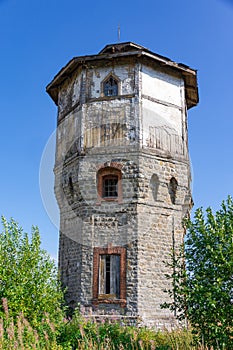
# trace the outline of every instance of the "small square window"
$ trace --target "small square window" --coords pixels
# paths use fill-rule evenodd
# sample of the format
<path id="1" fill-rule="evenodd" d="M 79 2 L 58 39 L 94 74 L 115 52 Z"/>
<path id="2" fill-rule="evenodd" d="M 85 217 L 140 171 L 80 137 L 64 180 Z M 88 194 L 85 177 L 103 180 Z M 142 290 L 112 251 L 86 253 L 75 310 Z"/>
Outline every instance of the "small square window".
<path id="1" fill-rule="evenodd" d="M 108 202 L 114 201 L 120 203 L 122 202 L 122 174 L 120 170 L 115 168 L 110 167 L 106 167 L 100 169 L 97 174 L 97 186 L 98 204 L 99 204 L 104 201 L 110 201 Z"/>
<path id="2" fill-rule="evenodd" d="M 118 176 L 111 175 L 107 175 L 103 177 L 103 198 L 107 198 L 118 197 Z"/>

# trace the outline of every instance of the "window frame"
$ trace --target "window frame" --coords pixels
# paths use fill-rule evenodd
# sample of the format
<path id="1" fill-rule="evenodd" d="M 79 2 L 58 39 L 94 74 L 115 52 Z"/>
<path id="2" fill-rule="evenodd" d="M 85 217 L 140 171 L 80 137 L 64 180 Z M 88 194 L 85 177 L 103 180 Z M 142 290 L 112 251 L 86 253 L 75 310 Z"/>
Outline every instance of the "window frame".
<path id="1" fill-rule="evenodd" d="M 126 306 L 126 248 L 122 247 L 115 247 L 109 246 L 106 248 L 95 247 L 93 251 L 93 305 L 97 305 L 101 303 L 114 304 L 120 304 L 121 308 Z M 103 294 L 99 293 L 99 274 L 100 256 L 103 255 L 116 255 L 120 256 L 120 260 L 119 283 L 119 298 L 114 298 L 114 296 L 110 294 Z"/>
<path id="2" fill-rule="evenodd" d="M 114 74 L 113 73 L 109 73 L 102 82 L 101 85 L 102 96 L 108 98 L 112 98 L 116 97 L 120 95 L 120 81 L 118 77 Z M 105 84 L 107 84 L 110 79 L 113 79 L 116 83 L 117 88 L 117 92 L 116 94 L 106 95 L 105 92 Z"/>
<path id="3" fill-rule="evenodd" d="M 121 170 L 108 166 L 110 167 L 101 168 L 97 173 L 97 203 L 101 205 L 101 202 L 115 202 L 122 203 L 122 174 Z M 104 181 L 107 177 L 118 178 L 117 185 L 117 196 L 110 196 L 108 197 L 104 195 Z"/>
<path id="4" fill-rule="evenodd" d="M 100 254 L 99 257 L 99 265 L 98 296 L 99 299 L 113 299 L 115 300 L 120 298 L 120 255 L 118 254 Z"/>
<path id="5" fill-rule="evenodd" d="M 114 174 L 107 174 L 102 177 L 102 187 L 103 185 L 102 192 L 102 198 L 107 199 L 113 199 L 118 198 L 118 188 L 119 176 Z M 117 180 L 116 184 L 114 184 L 110 185 L 109 181 L 107 184 L 107 181 L 112 180 L 116 180 L 117 178 Z M 116 192 L 116 195 L 109 195 L 110 192 Z M 113 190 L 113 188 L 114 187 L 117 189 Z M 111 186 L 112 188 L 112 189 L 110 188 Z"/>

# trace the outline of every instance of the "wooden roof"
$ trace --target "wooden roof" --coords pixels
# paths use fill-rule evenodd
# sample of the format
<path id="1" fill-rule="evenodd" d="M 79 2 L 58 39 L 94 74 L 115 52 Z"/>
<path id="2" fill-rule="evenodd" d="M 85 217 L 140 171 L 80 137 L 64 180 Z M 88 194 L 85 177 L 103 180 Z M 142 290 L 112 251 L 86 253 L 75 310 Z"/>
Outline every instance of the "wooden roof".
<path id="1" fill-rule="evenodd" d="M 199 99 L 198 95 L 197 78 L 197 71 L 184 64 L 175 62 L 166 57 L 157 54 L 152 52 L 146 48 L 140 45 L 130 42 L 125 42 L 123 43 L 109 44 L 104 47 L 98 54 L 94 55 L 79 56 L 73 58 L 63 67 L 49 84 L 46 88 L 47 93 L 48 93 L 56 104 L 58 103 L 58 90 L 60 85 L 80 66 L 89 62 L 104 61 L 116 58 L 123 57 L 135 56 L 139 59 L 145 57 L 149 60 L 155 61 L 160 65 L 164 67 L 168 67 L 175 71 L 179 71 L 182 75 L 184 79 L 185 85 L 185 91 L 186 95 L 187 107 L 190 108 L 197 105 Z"/>

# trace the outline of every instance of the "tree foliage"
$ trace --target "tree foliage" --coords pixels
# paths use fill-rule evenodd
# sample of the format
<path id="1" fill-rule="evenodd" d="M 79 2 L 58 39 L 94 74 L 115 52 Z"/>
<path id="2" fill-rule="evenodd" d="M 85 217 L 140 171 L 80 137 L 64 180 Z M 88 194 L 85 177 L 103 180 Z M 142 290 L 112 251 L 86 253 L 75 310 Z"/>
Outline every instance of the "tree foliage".
<path id="1" fill-rule="evenodd" d="M 167 292 L 174 297 L 172 303 L 164 305 L 162 307 L 169 307 L 172 311 L 176 310 L 178 318 L 183 319 L 187 317 L 193 329 L 205 343 L 207 345 L 211 345 L 215 348 L 233 348 L 233 202 L 230 196 L 227 201 L 223 201 L 220 210 L 215 213 L 209 207 L 204 214 L 202 208 L 196 210 L 193 221 L 189 220 L 186 221 L 187 232 L 183 252 L 182 248 L 176 256 L 173 253 L 173 258 L 170 265 L 174 271 L 169 277 L 172 283 L 172 288 Z M 184 255 L 185 259 L 186 269 L 184 263 Z"/>
<path id="2" fill-rule="evenodd" d="M 40 322 L 47 313 L 52 321 L 58 321 L 62 316 L 62 311 L 61 304 L 63 300 L 63 294 L 58 281 L 57 269 L 55 264 L 46 251 L 41 248 L 41 243 L 39 231 L 37 227 L 32 227 L 31 238 L 12 218 L 9 222 L 2 216 L 2 223 L 3 229 L 0 235 L 0 299 L 7 300 L 10 316 L 15 317 L 21 313 L 33 324 Z M 0 308 L 0 317 L 7 311 Z"/>

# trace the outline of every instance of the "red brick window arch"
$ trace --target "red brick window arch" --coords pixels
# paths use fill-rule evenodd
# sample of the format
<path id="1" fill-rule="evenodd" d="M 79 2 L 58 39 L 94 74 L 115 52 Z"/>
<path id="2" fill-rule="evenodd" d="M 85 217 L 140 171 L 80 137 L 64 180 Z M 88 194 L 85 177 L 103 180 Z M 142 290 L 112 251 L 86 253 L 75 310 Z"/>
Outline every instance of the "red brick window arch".
<path id="1" fill-rule="evenodd" d="M 106 167 L 100 169 L 97 174 L 97 186 L 98 200 L 99 202 L 104 201 L 114 201 L 121 202 L 122 200 L 122 174 L 120 170 L 112 167 Z"/>

